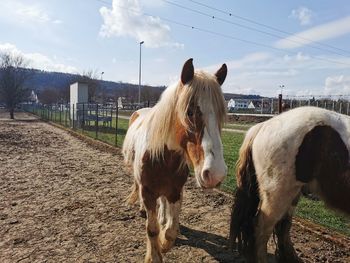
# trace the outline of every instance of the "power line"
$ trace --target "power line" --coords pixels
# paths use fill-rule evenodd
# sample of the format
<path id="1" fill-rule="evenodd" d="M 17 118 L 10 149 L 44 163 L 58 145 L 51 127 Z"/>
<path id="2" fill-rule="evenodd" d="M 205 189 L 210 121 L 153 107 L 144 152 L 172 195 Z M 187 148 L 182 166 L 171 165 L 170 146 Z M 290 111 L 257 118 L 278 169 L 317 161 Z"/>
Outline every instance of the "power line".
<path id="1" fill-rule="evenodd" d="M 278 39 L 283 38 L 283 36 L 265 31 L 261 30 L 248 26 L 238 23 L 219 17 L 191 8 L 182 5 L 171 1 L 166 0 L 162 0 L 165 2 L 171 5 L 190 11 L 212 19 L 214 20 L 218 20 L 225 23 L 230 24 L 235 26 L 253 31 L 273 37 Z M 324 51 L 336 54 L 345 57 L 343 54 L 332 50 L 319 47 L 313 45 L 309 45 L 309 47 L 323 51 Z M 287 41 L 294 43 L 301 44 L 305 45 L 305 42 L 301 42 L 296 40 L 290 39 L 284 39 Z"/>
<path id="2" fill-rule="evenodd" d="M 231 17 L 234 17 L 243 21 L 245 21 L 259 26 L 264 27 L 277 32 L 282 33 L 288 36 L 295 34 L 290 32 L 274 27 L 265 24 L 242 16 L 240 16 L 231 12 L 226 11 L 212 6 L 210 6 L 194 0 L 187 0 L 189 1 L 196 4 L 218 12 L 220 12 L 227 15 Z M 350 55 L 350 51 L 346 50 L 327 44 L 312 40 L 308 38 L 303 37 L 294 35 L 293 38 L 295 38 L 322 46 L 330 48 L 344 52 Z"/>
<path id="3" fill-rule="evenodd" d="M 238 41 L 249 44 L 266 48 L 284 53 L 288 53 L 292 55 L 298 55 L 298 53 L 293 52 L 274 47 L 253 41 L 240 38 L 225 34 L 202 28 L 193 26 L 170 19 L 164 17 L 158 16 L 161 19 L 170 23 L 182 26 L 190 29 L 199 31 L 229 39 Z M 314 59 L 331 63 L 339 64 L 349 66 L 350 68 L 350 64 L 348 63 L 343 62 L 324 58 L 315 56 L 309 55 L 309 57 Z M 130 8 L 119 5 L 117 6 L 125 10 L 145 16 L 152 17 L 156 17 L 153 15 L 148 13 L 144 13 L 137 10 L 134 10 Z M 95 0 L 109 5 L 111 5 L 112 4 L 103 0 Z"/>

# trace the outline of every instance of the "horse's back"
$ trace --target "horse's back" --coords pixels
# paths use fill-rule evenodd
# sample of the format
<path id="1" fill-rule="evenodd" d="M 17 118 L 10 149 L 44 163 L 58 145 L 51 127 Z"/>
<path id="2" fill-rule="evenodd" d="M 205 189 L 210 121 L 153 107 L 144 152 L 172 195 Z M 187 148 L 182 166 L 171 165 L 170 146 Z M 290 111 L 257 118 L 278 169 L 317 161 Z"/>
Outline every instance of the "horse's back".
<path id="1" fill-rule="evenodd" d="M 143 147 L 145 138 L 141 135 L 146 133 L 140 133 L 140 128 L 142 125 L 143 121 L 145 117 L 150 112 L 151 108 L 143 108 L 136 111 L 130 116 L 129 123 L 129 127 L 125 136 L 122 149 L 123 154 L 125 163 L 129 166 L 133 166 L 133 163 L 135 159 L 135 155 L 137 155 L 142 151 L 141 148 Z"/>
<path id="2" fill-rule="evenodd" d="M 350 145 L 349 140 L 348 132 L 350 129 L 350 118 L 344 115 L 314 107 L 301 107 L 281 114 L 263 123 L 255 139 L 253 146 L 253 156 L 254 154 L 254 149 L 265 152 L 264 157 L 266 159 L 271 159 L 274 161 L 282 160 L 284 156 L 295 156 L 298 152 L 300 146 L 306 134 L 316 127 L 319 126 L 328 126 L 337 131 L 346 145 Z"/>
<path id="3" fill-rule="evenodd" d="M 252 147 L 252 152 L 255 169 L 260 188 L 266 191 L 274 191 L 278 188 L 296 187 L 306 184 L 311 184 L 313 190 L 322 196 L 330 206 L 337 208 L 345 212 L 350 213 L 349 206 L 343 202 L 350 198 L 350 180 L 349 157 L 349 137 L 350 117 L 326 110 L 313 107 L 302 107 L 297 109 L 289 111 L 264 122 L 254 140 Z"/>
<path id="4" fill-rule="evenodd" d="M 142 117 L 146 115 L 151 109 L 152 108 L 144 108 L 140 109 L 132 113 L 131 117 L 130 115 L 129 124 L 129 128 L 135 121 L 135 120 L 141 116 Z"/>

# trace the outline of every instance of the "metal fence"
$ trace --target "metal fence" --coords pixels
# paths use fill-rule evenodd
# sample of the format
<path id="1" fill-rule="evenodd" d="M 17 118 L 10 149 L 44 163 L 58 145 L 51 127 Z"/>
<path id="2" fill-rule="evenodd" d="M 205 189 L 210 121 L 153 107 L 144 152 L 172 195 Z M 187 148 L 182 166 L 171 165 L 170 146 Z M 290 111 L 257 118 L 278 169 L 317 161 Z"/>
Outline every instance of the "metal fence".
<path id="1" fill-rule="evenodd" d="M 120 116 L 118 107 L 110 104 L 106 105 L 94 103 L 78 103 L 76 104 L 56 104 L 52 105 L 34 104 L 22 104 L 21 108 L 26 111 L 36 115 L 46 121 L 50 121 L 72 129 L 76 131 L 97 139 L 102 140 L 110 144 L 117 146 L 121 146 L 128 126 L 128 116 Z"/>
<path id="2" fill-rule="evenodd" d="M 343 114 L 350 115 L 350 101 L 343 99 L 319 98 L 295 98 L 287 96 L 282 99 L 281 103 L 282 107 L 282 110 L 295 108 L 303 106 L 313 106 L 322 108 L 338 112 Z M 230 103 L 228 103 L 228 112 L 233 113 L 239 113 L 262 114 L 279 114 L 279 98 L 277 97 L 275 98 L 247 99 L 239 99 L 235 100 L 235 103 L 231 103 L 236 107 L 230 107 Z"/>

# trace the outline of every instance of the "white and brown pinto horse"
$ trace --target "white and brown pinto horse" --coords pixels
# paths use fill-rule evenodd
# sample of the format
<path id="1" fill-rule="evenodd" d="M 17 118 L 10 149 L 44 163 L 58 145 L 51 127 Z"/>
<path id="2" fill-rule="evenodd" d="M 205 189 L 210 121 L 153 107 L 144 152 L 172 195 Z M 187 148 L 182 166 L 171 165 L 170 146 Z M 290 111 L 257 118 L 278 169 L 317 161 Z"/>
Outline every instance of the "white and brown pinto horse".
<path id="1" fill-rule="evenodd" d="M 225 101 L 220 87 L 227 75 L 227 68 L 225 64 L 213 75 L 200 71 L 195 71 L 190 58 L 183 66 L 180 81 L 174 85 L 167 88 L 163 93 L 158 103 L 152 108 L 138 110 L 131 116 L 130 123 L 123 145 L 123 153 L 127 165 L 132 167 L 134 178 L 134 184 L 133 191 L 129 198 L 129 202 L 134 202 L 140 197 L 141 204 L 145 207 L 147 218 L 146 228 L 147 236 L 147 250 L 145 262 L 162 262 L 162 255 L 172 247 L 179 231 L 179 215 L 182 199 L 182 190 L 189 174 L 188 164 L 193 166 L 196 180 L 201 188 L 212 188 L 220 184 L 227 174 L 227 167 L 224 162 L 221 138 L 221 127 L 226 115 Z"/>
<path id="2" fill-rule="evenodd" d="M 249 262 L 267 262 L 267 243 L 273 231 L 278 239 L 276 250 L 279 262 L 301 262 L 294 249 L 290 238 L 291 218 L 298 201 L 301 189 L 306 184 L 312 192 L 320 196 L 328 206 L 349 215 L 350 211 L 350 170 L 349 161 L 350 139 L 350 117 L 330 111 L 313 107 L 302 107 L 286 112 L 267 121 L 253 126 L 247 133 L 241 148 L 236 173 L 238 187 L 232 212 L 231 219 L 230 239 L 234 244 L 238 239 L 238 248 L 241 253 L 245 254 Z"/>

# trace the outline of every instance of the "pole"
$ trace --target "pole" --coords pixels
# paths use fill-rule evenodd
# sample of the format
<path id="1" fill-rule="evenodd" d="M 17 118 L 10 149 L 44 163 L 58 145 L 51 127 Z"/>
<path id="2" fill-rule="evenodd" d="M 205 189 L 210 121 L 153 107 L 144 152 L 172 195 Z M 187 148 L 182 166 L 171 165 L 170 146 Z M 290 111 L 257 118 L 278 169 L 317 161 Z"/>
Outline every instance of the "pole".
<path id="1" fill-rule="evenodd" d="M 115 146 L 117 146 L 118 142 L 118 137 L 117 139 L 118 133 L 118 113 L 119 115 L 118 108 L 118 104 L 117 102 L 116 113 L 116 122 L 115 126 L 116 124 L 115 129 Z"/>
<path id="2" fill-rule="evenodd" d="M 279 114 L 282 113 L 282 93 L 278 95 L 278 112 Z"/>
<path id="3" fill-rule="evenodd" d="M 83 103 L 83 108 L 82 106 L 83 110 L 83 114 L 82 125 L 82 130 L 84 134 L 85 119 L 85 103 Z"/>
<path id="4" fill-rule="evenodd" d="M 74 131 L 75 123 L 75 103 L 73 103 L 73 117 L 72 124 L 73 124 L 72 127 Z"/>
<path id="5" fill-rule="evenodd" d="M 98 107 L 98 103 L 96 103 L 96 118 L 95 127 L 96 135 L 95 136 L 97 140 L 98 136 L 98 120 L 99 122 L 98 117 L 98 113 L 99 115 L 98 111 L 99 111 Z"/>
<path id="6" fill-rule="evenodd" d="M 138 101 L 139 106 L 141 102 L 140 103 L 141 97 L 141 45 L 145 42 L 143 41 L 142 40 L 139 44 L 139 86 Z"/>

